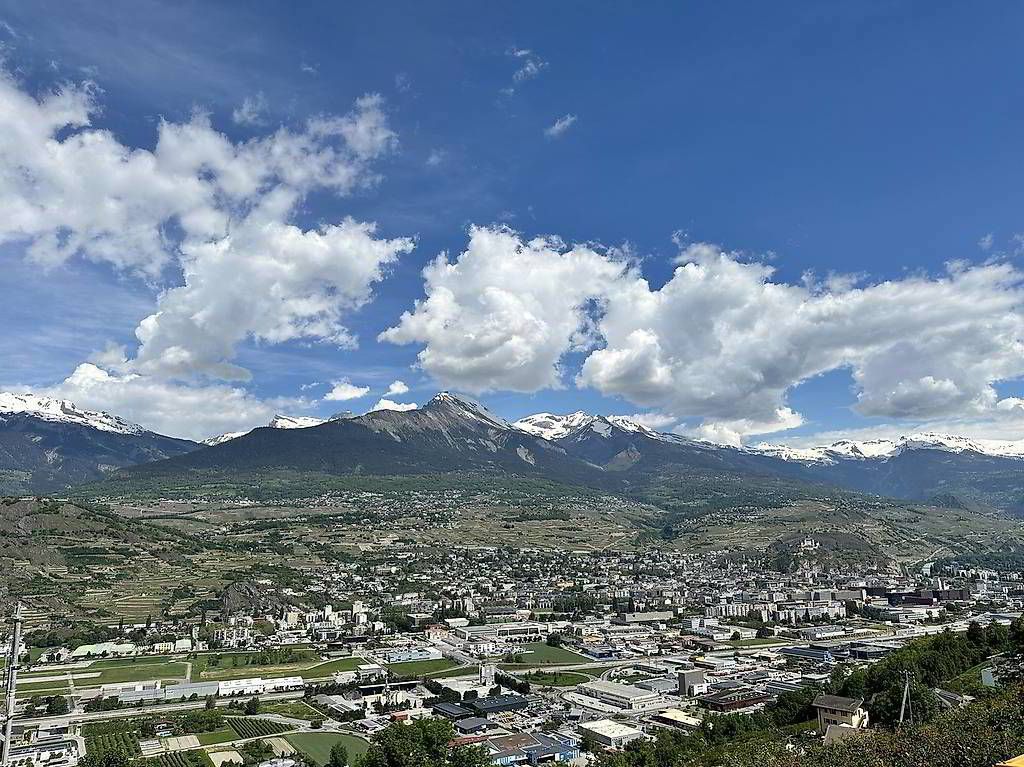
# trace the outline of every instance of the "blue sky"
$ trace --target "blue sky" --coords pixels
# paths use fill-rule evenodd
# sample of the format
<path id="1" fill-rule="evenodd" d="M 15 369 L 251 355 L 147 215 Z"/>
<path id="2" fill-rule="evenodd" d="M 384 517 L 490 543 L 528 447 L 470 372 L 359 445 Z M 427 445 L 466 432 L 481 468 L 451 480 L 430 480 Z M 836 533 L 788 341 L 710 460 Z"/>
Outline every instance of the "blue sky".
<path id="1" fill-rule="evenodd" d="M 463 389 L 509 419 L 541 410 L 657 414 L 657 424 L 714 438 L 792 440 L 834 433 L 938 426 L 1020 437 L 1017 253 L 1021 249 L 1024 61 L 1018 39 L 1024 12 L 1019 4 L 850 3 L 550 4 L 399 3 L 349 8 L 335 3 L 14 3 L 0 2 L 0 40 L 13 89 L 37 99 L 63 84 L 94 81 L 92 128 L 109 130 L 123 148 L 154 150 L 160 120 L 184 125 L 204 111 L 213 129 L 236 145 L 322 115 L 346 115 L 364 94 L 378 94 L 392 138 L 353 188 L 307 187 L 284 220 L 304 231 L 345 219 L 377 223 L 376 238 L 415 238 L 415 245 L 384 265 L 369 298 L 343 309 L 339 320 L 359 344 L 352 349 L 310 334 L 278 341 L 255 330 L 233 345 L 230 363 L 250 372 L 248 381 L 144 366 L 135 327 L 157 308 L 161 291 L 184 284 L 173 215 L 164 222 L 169 255 L 154 273 L 81 252 L 44 263 L 27 253 L 39 230 L 0 233 L 3 384 L 74 395 L 90 406 L 118 407 L 145 425 L 191 436 L 234 425 L 222 411 L 188 427 L 175 424 L 173 388 L 233 387 L 248 397 L 238 428 L 260 421 L 265 411 L 291 407 L 310 415 L 371 408 L 395 379 L 410 386 L 400 401 L 421 403 L 441 387 Z M 637 328 L 598 329 L 583 346 L 557 354 L 557 385 L 502 385 L 508 366 L 460 379 L 460 365 L 426 365 L 416 357 L 427 348 L 449 359 L 466 351 L 449 337 L 409 329 L 402 344 L 376 339 L 426 294 L 422 268 L 444 250 L 453 262 L 470 246 L 470 228 L 504 226 L 522 239 L 556 235 L 568 245 L 544 256 L 555 260 L 576 242 L 619 263 L 626 257 L 653 291 L 670 281 L 677 263 L 709 263 L 692 245 L 713 242 L 736 265 L 767 264 L 775 271 L 753 282 L 800 287 L 806 273 L 856 275 L 862 288 L 918 279 L 922 308 L 948 294 L 928 292 L 953 260 L 1009 270 L 981 284 L 952 288 L 973 305 L 994 301 L 965 331 L 952 304 L 940 339 L 919 323 L 879 345 L 842 351 L 783 371 L 701 350 L 713 375 L 765 379 L 776 395 L 693 393 L 691 364 L 674 348 L 656 385 L 631 386 L 641 373 L 595 358 L 585 378 L 574 381 L 591 350 L 613 347 Z M 144 413 L 144 400 L 64 381 L 110 342 L 127 348 L 117 376 L 146 375 L 168 399 L 159 416 Z M 929 356 L 895 377 L 877 372 L 901 340 L 919 349 L 944 343 L 959 354 L 996 324 L 1003 342 L 988 369 L 974 358 L 957 363 L 973 373 L 963 381 Z M 663 349 L 688 332 L 688 304 L 680 302 L 674 320 L 658 318 Z M 345 402 L 318 399 L 343 378 L 370 392 Z M 828 343 L 800 328 L 791 344 Z M 793 305 L 805 307 L 828 289 L 815 288 Z M 927 391 L 957 391 L 933 406 Z M 594 301 L 626 301 L 596 288 Z M 81 128 L 66 127 L 54 135 L 60 141 Z M 780 405 L 800 415 L 773 417 Z"/>

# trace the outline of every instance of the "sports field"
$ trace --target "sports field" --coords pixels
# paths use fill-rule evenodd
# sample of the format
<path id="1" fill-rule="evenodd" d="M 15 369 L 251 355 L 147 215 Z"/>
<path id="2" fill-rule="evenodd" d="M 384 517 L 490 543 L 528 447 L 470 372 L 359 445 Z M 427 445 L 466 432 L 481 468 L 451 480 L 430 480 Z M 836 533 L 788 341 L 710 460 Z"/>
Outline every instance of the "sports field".
<path id="1" fill-rule="evenodd" d="M 326 764 L 329 758 L 331 749 L 335 743 L 341 742 L 348 751 L 350 765 L 358 755 L 359 756 L 366 752 L 368 748 L 368 742 L 351 735 L 336 733 L 307 733 L 296 733 L 284 736 L 287 741 L 299 751 L 305 754 L 318 765 L 322 766 Z"/>

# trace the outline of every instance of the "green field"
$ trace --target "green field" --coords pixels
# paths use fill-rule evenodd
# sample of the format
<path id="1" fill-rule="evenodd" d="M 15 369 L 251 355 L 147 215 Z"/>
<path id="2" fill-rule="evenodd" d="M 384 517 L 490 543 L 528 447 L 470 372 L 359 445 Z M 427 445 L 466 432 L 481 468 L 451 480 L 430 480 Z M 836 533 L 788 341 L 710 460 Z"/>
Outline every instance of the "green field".
<path id="1" fill-rule="evenodd" d="M 294 655 L 298 660 L 286 663 L 259 665 L 257 653 L 220 653 L 220 662 L 212 665 L 211 660 L 216 654 L 206 654 L 197 656 L 193 662 L 193 680 L 207 679 L 212 680 L 223 680 L 258 676 L 269 678 L 298 675 L 308 678 L 324 678 L 341 671 L 349 671 L 366 662 L 362 657 L 349 657 L 321 662 L 316 654 L 307 649 L 298 649 Z"/>
<path id="2" fill-rule="evenodd" d="M 228 742 L 237 739 L 237 735 L 234 730 L 227 729 L 208 732 L 196 733 L 196 737 L 201 745 L 210 745 Z"/>
<path id="3" fill-rule="evenodd" d="M 574 686 L 581 683 L 590 681 L 591 677 L 580 673 L 565 671 L 539 671 L 528 674 L 525 678 L 532 684 L 544 686 L 563 687 L 567 687 Z"/>
<path id="4" fill-rule="evenodd" d="M 411 676 L 415 677 L 429 675 L 450 669 L 458 664 L 446 658 L 434 660 L 414 661 L 390 664 L 386 667 L 393 673 L 400 676 Z"/>
<path id="5" fill-rule="evenodd" d="M 307 668 L 303 673 L 304 676 L 311 678 L 316 678 L 329 676 L 335 673 L 355 670 L 358 666 L 368 663 L 363 657 L 347 657 L 324 662 Z"/>
<path id="6" fill-rule="evenodd" d="M 105 733 L 86 738 L 86 749 L 88 753 L 99 757 L 108 752 L 122 752 L 130 756 L 140 754 L 138 731 L 134 729 L 128 729 L 121 732 L 113 732 Z"/>
<path id="7" fill-rule="evenodd" d="M 261 703 L 260 708 L 260 714 L 275 714 L 301 720 L 311 721 L 315 719 L 322 719 L 323 715 L 302 701 L 281 701 L 283 702 Z"/>
<path id="8" fill-rule="evenodd" d="M 429 677 L 434 679 L 460 677 L 465 676 L 477 676 L 478 672 L 476 666 L 457 666 L 448 669 L 428 674 Z"/>
<path id="9" fill-rule="evenodd" d="M 76 687 L 85 688 L 109 684 L 153 680 L 177 680 L 186 678 L 187 666 L 182 662 L 165 662 L 144 663 L 140 662 L 98 667 L 94 665 L 70 672 Z M 19 678 L 18 690 L 37 690 L 52 687 L 66 687 L 66 680 L 38 681 L 51 677 L 67 677 L 64 673 L 42 672 L 28 673 Z"/>
<path id="10" fill-rule="evenodd" d="M 528 666 L 539 665 L 568 665 L 592 662 L 589 658 L 563 648 L 550 646 L 544 642 L 536 642 L 524 645 L 521 649 L 523 657 L 522 662 L 516 665 Z"/>
<path id="11" fill-rule="evenodd" d="M 91 671 L 137 665 L 147 665 L 167 663 L 176 660 L 181 660 L 181 656 L 163 655 L 147 655 L 130 658 L 109 659 L 103 660 L 96 660 L 90 663 L 87 670 Z"/>
<path id="12" fill-rule="evenodd" d="M 331 749 L 335 743 L 342 742 L 348 751 L 350 765 L 356 757 L 366 752 L 368 748 L 368 743 L 361 739 L 350 735 L 331 733 L 295 733 L 284 737 L 291 745 L 321 766 L 326 764 L 329 758 Z"/>
<path id="13" fill-rule="evenodd" d="M 181 751 L 172 753 L 164 754 L 159 756 L 139 760 L 134 763 L 146 767 L 203 767 L 208 763 L 203 759 L 203 754 L 197 751 Z"/>
<path id="14" fill-rule="evenodd" d="M 233 717 L 228 719 L 229 727 L 236 733 L 239 738 L 253 738 L 277 735 L 295 728 L 267 719 Z"/>

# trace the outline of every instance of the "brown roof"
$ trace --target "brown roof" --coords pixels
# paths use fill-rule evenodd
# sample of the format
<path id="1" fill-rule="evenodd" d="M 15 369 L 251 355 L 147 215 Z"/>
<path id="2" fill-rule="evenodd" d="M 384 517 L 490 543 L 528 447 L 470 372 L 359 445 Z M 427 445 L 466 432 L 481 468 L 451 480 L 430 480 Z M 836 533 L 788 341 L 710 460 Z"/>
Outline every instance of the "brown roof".
<path id="1" fill-rule="evenodd" d="M 839 696 L 820 694 L 813 700 L 813 706 L 817 708 L 827 708 L 847 712 L 854 712 L 863 705 L 863 699 L 856 699 Z"/>

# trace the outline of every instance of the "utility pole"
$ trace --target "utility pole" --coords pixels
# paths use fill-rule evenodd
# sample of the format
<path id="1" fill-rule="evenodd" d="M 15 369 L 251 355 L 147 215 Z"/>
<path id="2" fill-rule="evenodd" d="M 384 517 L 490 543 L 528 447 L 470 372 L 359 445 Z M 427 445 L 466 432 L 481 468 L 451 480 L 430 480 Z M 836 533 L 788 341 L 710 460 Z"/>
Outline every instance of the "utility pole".
<path id="1" fill-rule="evenodd" d="M 3 747 L 2 767 L 9 767 L 12 736 L 12 728 L 15 712 L 16 694 L 16 685 L 21 638 L 22 621 L 21 616 L 21 603 L 18 602 L 15 609 L 13 629 L 9 655 L 7 659 L 6 690 L 6 704 L 4 728 Z"/>
<path id="2" fill-rule="evenodd" d="M 909 718 L 911 725 L 913 721 L 912 701 L 910 699 L 910 671 L 904 671 L 905 683 L 901 705 L 899 721 L 899 726 L 902 726 L 905 716 L 909 712 Z"/>

